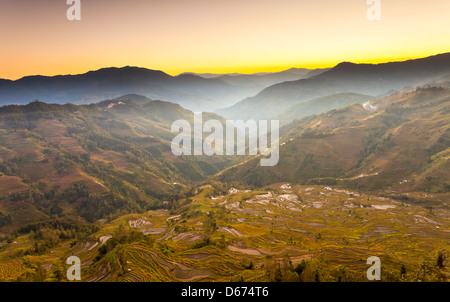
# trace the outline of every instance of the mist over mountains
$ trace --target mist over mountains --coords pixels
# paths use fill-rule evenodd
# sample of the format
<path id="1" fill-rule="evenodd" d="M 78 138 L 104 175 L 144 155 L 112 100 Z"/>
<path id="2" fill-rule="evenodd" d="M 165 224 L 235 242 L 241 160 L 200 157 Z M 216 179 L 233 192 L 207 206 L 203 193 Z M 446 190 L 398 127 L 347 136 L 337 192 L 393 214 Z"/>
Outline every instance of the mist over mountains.
<path id="1" fill-rule="evenodd" d="M 364 103 L 357 102 L 344 108 L 329 111 L 319 115 L 312 115 L 294 121 L 280 129 L 283 140 L 280 151 L 280 161 L 277 166 L 266 169 L 258 167 L 256 159 L 228 169 L 218 177 L 223 181 L 237 180 L 259 186 L 281 181 L 299 183 L 310 185 L 342 185 L 360 190 L 393 190 L 402 192 L 419 191 L 450 192 L 450 168 L 448 159 L 450 150 L 449 106 L 450 102 L 450 90 L 442 87 L 417 88 L 410 92 L 400 92 L 384 98 L 372 99 Z"/>
<path id="2" fill-rule="evenodd" d="M 161 71 L 135 67 L 124 67 L 122 68 L 106 68 L 77 75 L 64 75 L 51 77 L 41 76 L 28 76 L 15 81 L 0 79 L 0 104 L 26 104 L 37 99 L 45 102 L 62 104 L 66 103 L 83 104 L 95 103 L 107 99 L 113 99 L 128 94 L 138 94 L 153 99 L 159 99 L 177 103 L 188 109 L 195 111 L 209 111 L 230 106 L 248 96 L 252 96 L 268 86 L 288 80 L 301 79 L 314 74 L 322 70 L 294 69 L 279 73 L 261 75 L 243 75 L 233 76 L 225 75 L 214 78 L 206 78 L 193 74 L 181 74 L 177 76 L 171 76 Z"/>
<path id="3" fill-rule="evenodd" d="M 197 110 L 203 108 L 212 109 L 215 103 L 223 101 L 219 96 L 227 96 L 232 93 L 230 85 L 215 79 L 205 79 L 194 76 L 185 76 L 173 77 L 161 71 L 152 70 L 135 67 L 125 67 L 121 68 L 106 68 L 78 75 L 70 75 L 49 77 L 39 76 L 25 77 L 16 81 L 0 80 L 0 102 L 6 104 L 25 104 L 36 99 L 51 103 L 63 103 L 86 104 L 114 98 L 127 94 L 140 94 L 155 99 L 163 99 L 180 103 L 185 107 Z M 219 99 L 214 99 L 215 95 Z"/>
<path id="4" fill-rule="evenodd" d="M 277 117 L 294 105 L 321 97 L 344 93 L 354 93 L 373 96 L 383 96 L 398 91 L 441 80 L 445 84 L 446 79 L 441 79 L 450 73 L 450 54 L 447 53 L 420 59 L 379 64 L 358 64 L 343 62 L 330 69 L 312 69 L 292 68 L 281 72 L 248 74 L 206 74 L 184 73 L 177 76 L 171 76 L 161 71 L 135 67 L 106 68 L 77 75 L 64 75 L 51 77 L 39 76 L 30 76 L 14 81 L 0 79 L 0 104 L 26 104 L 34 100 L 62 104 L 66 103 L 83 104 L 95 103 L 107 99 L 113 99 L 126 95 L 139 95 L 154 100 L 163 100 L 179 104 L 185 108 L 197 112 L 215 112 L 229 119 L 268 119 Z"/>
<path id="5" fill-rule="evenodd" d="M 264 73 L 244 74 L 235 73 L 229 74 L 203 74 L 187 73 L 200 76 L 206 78 L 212 78 L 219 79 L 235 87 L 241 87 L 241 89 L 245 90 L 248 96 L 252 96 L 257 94 L 263 89 L 282 82 L 298 80 L 308 78 L 319 74 L 329 70 L 330 69 L 314 69 L 296 68 L 292 68 L 284 71 L 271 73 L 269 72 Z"/>
<path id="6" fill-rule="evenodd" d="M 446 53 L 421 59 L 379 64 L 357 64 L 346 62 L 341 63 L 330 70 L 313 77 L 296 81 L 290 81 L 274 85 L 265 89 L 255 96 L 246 99 L 230 107 L 216 112 L 227 118 L 236 119 L 268 119 L 273 118 L 282 113 L 290 107 L 296 104 L 309 101 L 315 98 L 340 93 L 346 93 L 350 92 L 375 96 L 384 95 L 389 92 L 402 90 L 420 85 L 426 84 L 450 73 L 450 53 Z"/>

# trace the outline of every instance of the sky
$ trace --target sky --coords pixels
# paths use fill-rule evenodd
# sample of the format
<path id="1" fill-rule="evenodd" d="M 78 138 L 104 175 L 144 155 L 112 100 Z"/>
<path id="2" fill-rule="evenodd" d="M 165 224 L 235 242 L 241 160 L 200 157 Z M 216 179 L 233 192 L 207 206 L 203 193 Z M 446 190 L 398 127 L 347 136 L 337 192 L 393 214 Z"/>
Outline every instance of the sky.
<path id="1" fill-rule="evenodd" d="M 236 72 L 245 73 L 279 71 L 294 67 L 314 68 L 331 67 L 343 61 L 359 63 L 376 63 L 424 57 L 450 51 L 450 0 L 381 0 L 381 21 L 370 21 L 367 17 L 368 5 L 365 0 L 160 0 L 81 0 L 81 21 L 67 21 L 66 13 L 69 7 L 64 0 L 0 0 L 0 78 L 13 80 L 29 75 L 77 74 L 106 67 L 136 66 L 160 70 L 173 75 L 185 72 L 200 72 L 219 73 Z"/>

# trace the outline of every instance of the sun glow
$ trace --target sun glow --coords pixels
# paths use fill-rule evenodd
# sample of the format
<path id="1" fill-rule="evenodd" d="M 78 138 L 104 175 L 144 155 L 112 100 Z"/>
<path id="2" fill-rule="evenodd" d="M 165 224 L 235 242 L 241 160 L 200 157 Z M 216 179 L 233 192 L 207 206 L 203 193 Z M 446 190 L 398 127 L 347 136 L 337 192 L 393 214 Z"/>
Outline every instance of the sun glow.
<path id="1" fill-rule="evenodd" d="M 376 63 L 418 58 L 450 51 L 450 2 L 446 0 L 435 0 L 416 2 L 404 0 L 381 2 L 381 21 L 369 21 L 366 16 L 368 7 L 365 0 L 322 1 L 254 0 L 208 1 L 204 0 L 184 1 L 179 0 L 157 1 L 132 0 L 128 1 L 111 0 L 106 4 L 100 0 L 81 1 L 82 16 L 81 21 L 68 21 L 66 17 L 67 6 L 65 1 L 39 0 L 29 2 L 2 0 L 0 6 L 0 78 L 15 79 L 29 75 L 75 74 L 110 66 L 120 67 L 129 65 L 161 70 L 173 75 L 188 71 L 195 72 L 223 73 L 232 72 L 246 73 L 279 71 L 294 67 L 311 68 L 331 67 L 343 61 L 350 61 L 358 63 Z"/>

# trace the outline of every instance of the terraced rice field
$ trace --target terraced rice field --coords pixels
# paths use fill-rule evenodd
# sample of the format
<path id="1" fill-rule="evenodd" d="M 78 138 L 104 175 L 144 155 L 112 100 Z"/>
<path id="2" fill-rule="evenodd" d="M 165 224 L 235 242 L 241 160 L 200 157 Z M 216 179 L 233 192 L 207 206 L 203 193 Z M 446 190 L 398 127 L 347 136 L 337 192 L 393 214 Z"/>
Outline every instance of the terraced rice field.
<path id="1" fill-rule="evenodd" d="M 364 281 L 367 268 L 366 260 L 371 256 L 379 256 L 386 272 L 397 272 L 402 264 L 412 271 L 420 267 L 422 263 L 435 261 L 438 250 L 450 251 L 449 225 L 447 209 L 436 209 L 432 212 L 419 206 L 399 202 L 388 198 L 322 186 L 293 186 L 285 184 L 278 184 L 266 188 L 262 191 L 234 190 L 223 196 L 214 196 L 209 186 L 199 189 L 192 202 L 172 213 L 166 210 L 150 211 L 146 213 L 126 215 L 103 225 L 99 232 L 90 236 L 90 240 L 82 240 L 71 248 L 60 248 L 64 252 L 61 261 L 68 255 L 78 255 L 83 263 L 83 280 L 95 282 L 107 281 L 142 282 L 228 281 L 232 280 L 259 281 L 270 281 L 269 268 L 279 263 L 289 263 L 294 267 L 304 261 L 311 263 L 312 269 L 319 270 L 326 280 L 336 281 L 336 275 L 345 272 L 347 280 Z M 147 240 L 117 245 L 100 260 L 95 260 L 101 248 L 119 232 L 127 229 L 142 232 Z M 3 274 L 3 279 L 12 280 L 17 276 L 5 268 Z M 42 259 L 51 258 L 49 254 L 41 256 Z M 9 265 L 21 266 L 19 261 Z"/>
<path id="2" fill-rule="evenodd" d="M 9 260 L 0 260 L 0 280 L 3 281 L 14 281 L 23 274 L 26 270 L 23 265 L 22 261 L 21 261 L 17 259 L 11 259 Z"/>

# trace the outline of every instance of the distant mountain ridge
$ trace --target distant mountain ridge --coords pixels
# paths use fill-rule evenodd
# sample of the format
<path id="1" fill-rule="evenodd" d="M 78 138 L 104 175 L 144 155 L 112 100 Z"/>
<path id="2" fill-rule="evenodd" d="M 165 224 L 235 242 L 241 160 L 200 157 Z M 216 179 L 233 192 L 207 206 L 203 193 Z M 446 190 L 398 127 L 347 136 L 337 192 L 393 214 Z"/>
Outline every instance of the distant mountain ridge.
<path id="1" fill-rule="evenodd" d="M 268 119 L 273 118 L 282 113 L 290 107 L 298 103 L 309 101 L 315 98 L 333 94 L 350 92 L 369 95 L 380 95 L 392 90 L 395 91 L 402 90 L 406 87 L 413 87 L 425 84 L 450 73 L 450 53 L 442 54 L 420 59 L 378 64 L 357 64 L 346 62 L 341 63 L 332 69 L 318 75 L 305 79 L 277 84 L 267 88 L 254 97 L 248 98 L 228 108 L 216 111 L 221 115 L 233 119 Z"/>
<path id="2" fill-rule="evenodd" d="M 197 77 L 195 85 L 188 84 L 186 79 L 171 76 L 161 71 L 129 66 L 121 68 L 106 68 L 77 75 L 69 75 L 49 77 L 43 76 L 30 76 L 14 81 L 4 80 L 0 82 L 0 104 L 25 104 L 37 99 L 49 103 L 70 103 L 81 104 L 94 103 L 106 99 L 110 99 L 127 94 L 140 94 L 153 99 L 163 99 L 181 104 L 185 107 L 196 110 L 203 108 L 210 110 L 214 108 L 215 102 L 219 102 L 221 95 L 226 96 L 233 93 L 230 86 L 222 81 L 214 79 L 205 79 Z"/>
<path id="3" fill-rule="evenodd" d="M 245 90 L 248 97 L 253 96 L 257 94 L 264 89 L 273 85 L 289 81 L 293 81 L 307 78 L 318 75 L 329 70 L 328 68 L 322 69 L 291 68 L 280 72 L 264 72 L 249 74 L 232 73 L 230 74 L 214 74 L 206 73 L 208 74 L 185 73 L 181 75 L 195 75 L 210 79 L 212 78 L 220 80 L 233 86 L 234 87 L 240 88 Z M 224 108 L 227 106 L 221 106 Z"/>
<path id="4" fill-rule="evenodd" d="M 186 75 L 184 74 L 192 75 L 196 75 L 205 78 L 209 78 L 232 77 L 263 77 L 268 75 L 291 74 L 297 74 L 305 76 L 309 76 L 316 75 L 320 73 L 325 72 L 331 68 L 316 69 L 298 68 L 292 68 L 278 72 L 267 72 L 247 73 L 249 74 L 243 73 L 206 73 L 184 72 L 179 75 Z"/>
<path id="5" fill-rule="evenodd" d="M 262 81 L 241 80 L 240 76 L 234 79 L 216 78 L 206 78 L 193 74 L 181 74 L 177 76 L 168 75 L 162 71 L 136 67 L 127 66 L 122 68 L 110 67 L 75 75 L 41 76 L 27 76 L 15 81 L 0 79 L 0 104 L 26 104 L 34 100 L 38 100 L 49 103 L 57 103 L 62 104 L 67 103 L 82 104 L 95 103 L 107 99 L 113 99 L 123 95 L 140 95 L 153 99 L 160 99 L 179 104 L 188 109 L 195 111 L 211 111 L 230 106 L 246 97 L 254 95 L 264 88 L 291 78 L 296 79 L 303 78 L 303 75 L 295 74 L 292 70 L 284 75 L 267 74 L 268 80 Z"/>
<path id="6" fill-rule="evenodd" d="M 264 89 L 273 85 L 289 81 L 293 81 L 307 78 L 318 75 L 329 70 L 329 68 L 314 69 L 300 68 L 292 68 L 279 72 L 261 72 L 248 74 L 240 73 L 228 73 L 224 74 L 204 73 L 185 72 L 177 76 L 178 77 L 188 78 L 192 76 L 196 76 L 208 79 L 213 79 L 220 80 L 230 85 L 242 93 L 246 97 L 254 96 Z M 219 108 L 227 108 L 226 104 L 220 104 Z M 237 100 L 235 99 L 232 104 L 242 100 L 242 99 Z"/>
<path id="7" fill-rule="evenodd" d="M 210 111 L 218 107 L 229 98 L 245 96 L 225 82 L 215 79 L 205 79 L 194 76 L 188 78 L 182 77 L 173 77 L 161 71 L 135 67 L 124 67 L 122 68 L 106 68 L 77 75 L 53 76 L 55 77 L 35 76 L 25 77 L 16 81 L 0 80 L 0 104 L 25 104 L 37 99 L 49 103 L 70 103 L 81 104 L 94 103 L 106 99 L 110 99 L 127 94 L 140 94 L 153 99 L 162 99 L 178 103 L 191 110 Z"/>

